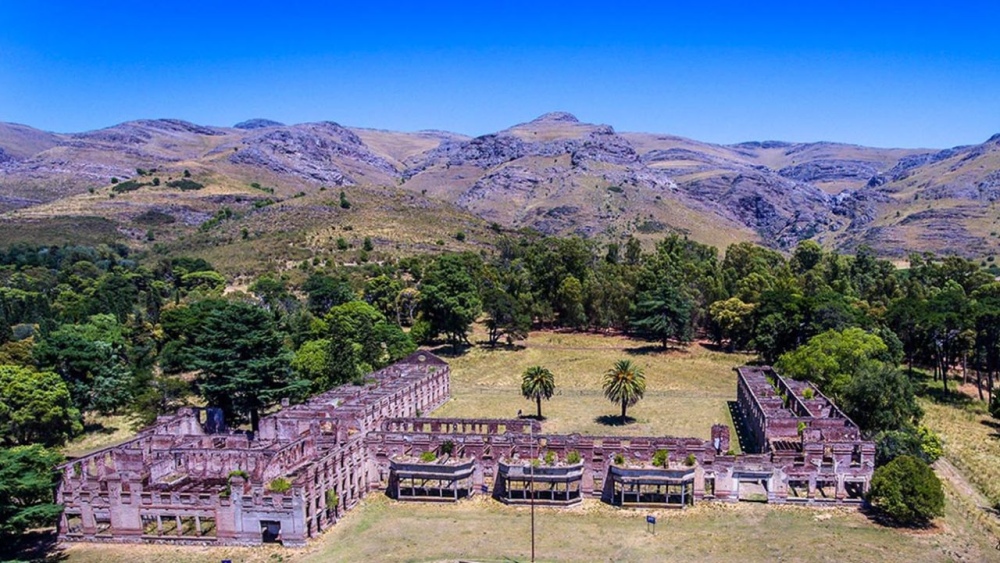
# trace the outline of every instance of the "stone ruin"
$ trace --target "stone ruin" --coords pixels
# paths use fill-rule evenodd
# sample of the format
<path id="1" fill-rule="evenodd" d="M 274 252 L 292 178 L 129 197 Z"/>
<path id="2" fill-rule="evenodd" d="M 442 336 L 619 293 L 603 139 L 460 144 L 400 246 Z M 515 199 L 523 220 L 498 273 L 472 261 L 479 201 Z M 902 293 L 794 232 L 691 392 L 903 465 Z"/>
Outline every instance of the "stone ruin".
<path id="1" fill-rule="evenodd" d="M 381 491 L 398 500 L 449 502 L 483 493 L 509 504 L 573 505 L 588 497 L 623 507 L 681 508 L 702 501 L 829 504 L 860 503 L 874 471 L 875 444 L 862 438 L 857 426 L 811 384 L 783 378 L 769 367 L 737 367 L 737 400 L 732 410 L 746 453 L 731 452 L 729 425 L 714 424 L 709 441 L 698 438 L 561 435 L 544 433 L 541 424 L 531 419 L 452 419 L 423 417 L 449 399 L 449 366 L 429 352 L 420 352 L 373 374 L 365 386 L 342 386 L 262 418 L 258 433 L 226 429 L 216 409 L 182 408 L 126 442 L 62 464 L 56 501 L 66 506 L 59 527 L 60 540 L 221 545 L 247 545 L 275 542 L 294 547 L 321 533 L 370 492 Z"/>

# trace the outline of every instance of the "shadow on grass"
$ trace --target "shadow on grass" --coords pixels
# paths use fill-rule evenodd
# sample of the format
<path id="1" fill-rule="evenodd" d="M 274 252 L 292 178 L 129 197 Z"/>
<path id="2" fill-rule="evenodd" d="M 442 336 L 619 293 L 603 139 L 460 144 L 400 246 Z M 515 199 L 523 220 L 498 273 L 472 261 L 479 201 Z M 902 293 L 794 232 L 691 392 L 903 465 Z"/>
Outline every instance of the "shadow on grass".
<path id="1" fill-rule="evenodd" d="M 66 561 L 68 556 L 59 545 L 55 529 L 46 529 L 27 532 L 13 540 L 9 540 L 0 544 L 0 561 L 28 561 L 49 563 L 50 562 Z"/>
<path id="2" fill-rule="evenodd" d="M 522 344 L 498 344 L 494 346 L 489 345 L 488 341 L 480 340 L 475 342 L 481 349 L 487 352 L 502 351 L 513 351 L 513 352 L 525 350 L 527 347 Z"/>
<path id="3" fill-rule="evenodd" d="M 738 402 L 730 400 L 727 404 L 737 436 L 736 437 L 740 446 L 741 451 L 747 453 L 754 453 L 756 449 L 756 445 L 752 441 L 746 429 L 746 422 L 743 418 L 742 412 L 738 407 Z"/>
<path id="4" fill-rule="evenodd" d="M 518 416 L 518 419 L 534 420 L 540 422 L 547 420 L 547 417 L 543 416 L 539 416 L 536 414 L 522 414 Z"/>
<path id="5" fill-rule="evenodd" d="M 84 423 L 84 434 L 93 434 L 110 435 L 120 430 L 116 427 L 112 426 L 106 426 L 99 422 Z"/>
<path id="6" fill-rule="evenodd" d="M 931 521 L 921 523 L 907 524 L 902 524 L 894 520 L 880 510 L 872 506 L 869 503 L 865 502 L 860 506 L 859 510 L 870 522 L 883 527 L 901 530 L 931 530 L 938 527 Z"/>
<path id="7" fill-rule="evenodd" d="M 595 417 L 594 421 L 599 424 L 606 426 L 613 426 L 617 427 L 624 426 L 637 422 L 635 418 L 629 416 L 623 417 L 616 415 L 603 415 Z"/>
<path id="8" fill-rule="evenodd" d="M 674 350 L 680 350 L 672 347 L 666 348 L 660 345 L 645 345 L 626 349 L 623 351 L 629 355 L 648 355 L 662 353 L 667 353 Z"/>
<path id="9" fill-rule="evenodd" d="M 430 352 L 442 358 L 456 358 L 462 356 L 473 347 L 471 344 L 463 344 L 456 346 L 448 343 L 429 348 Z"/>

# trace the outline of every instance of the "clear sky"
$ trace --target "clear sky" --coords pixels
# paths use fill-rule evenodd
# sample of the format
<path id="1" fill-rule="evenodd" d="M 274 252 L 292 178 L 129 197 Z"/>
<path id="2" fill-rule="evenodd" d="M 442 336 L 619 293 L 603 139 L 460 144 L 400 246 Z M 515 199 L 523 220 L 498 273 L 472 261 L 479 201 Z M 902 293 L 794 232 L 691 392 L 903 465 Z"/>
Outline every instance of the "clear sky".
<path id="1" fill-rule="evenodd" d="M 72 2 L 0 0 L 0 119 L 60 132 L 84 131 L 132 119 L 170 117 L 211 125 L 231 125 L 246 118 L 265 117 L 288 123 L 331 120 L 347 125 L 402 130 L 437 128 L 475 135 L 499 130 L 552 110 L 570 111 L 584 121 L 612 124 L 617 130 L 669 133 L 722 144 L 747 140 L 838 141 L 878 146 L 943 147 L 981 142 L 1000 130 L 1000 2 L 903 2 L 875 7 L 873 1 L 717 2 L 546 2 L 492 1 L 379 3 L 374 1 L 326 2 L 101 1 Z"/>

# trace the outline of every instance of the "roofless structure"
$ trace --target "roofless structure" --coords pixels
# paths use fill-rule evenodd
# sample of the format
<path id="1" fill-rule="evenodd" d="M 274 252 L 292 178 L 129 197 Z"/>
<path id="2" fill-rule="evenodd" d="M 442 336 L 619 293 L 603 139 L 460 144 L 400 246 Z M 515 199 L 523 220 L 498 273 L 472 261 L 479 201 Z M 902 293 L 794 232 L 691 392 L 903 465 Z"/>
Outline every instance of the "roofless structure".
<path id="1" fill-rule="evenodd" d="M 737 368 L 737 427 L 745 436 L 746 454 L 731 453 L 729 426 L 713 425 L 710 440 L 676 437 L 623 437 L 545 434 L 539 422 L 526 419 L 446 419 L 421 417 L 449 399 L 449 366 L 428 352 L 420 352 L 373 374 L 366 386 L 342 386 L 263 418 L 257 434 L 226 429 L 215 409 L 185 408 L 147 428 L 130 441 L 63 464 L 56 500 L 66 506 L 59 528 L 61 540 L 233 545 L 280 541 L 286 545 L 301 545 L 327 528 L 371 491 L 380 491 L 400 500 L 450 502 L 483 493 L 510 504 L 533 501 L 555 506 L 573 505 L 590 496 L 618 506 L 684 507 L 698 502 L 747 500 L 820 504 L 860 502 L 874 467 L 874 443 L 862 439 L 857 426 L 811 384 L 783 378 L 768 366 Z"/>

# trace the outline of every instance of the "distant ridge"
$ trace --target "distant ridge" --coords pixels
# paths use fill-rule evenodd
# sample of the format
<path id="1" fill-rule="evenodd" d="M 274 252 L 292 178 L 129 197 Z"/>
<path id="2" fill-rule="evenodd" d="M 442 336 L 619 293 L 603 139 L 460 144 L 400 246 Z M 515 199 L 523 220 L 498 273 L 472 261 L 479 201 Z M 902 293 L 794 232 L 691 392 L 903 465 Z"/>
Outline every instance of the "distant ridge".
<path id="1" fill-rule="evenodd" d="M 23 219 L 69 215 L 98 217 L 142 243 L 150 211 L 170 214 L 173 228 L 196 227 L 224 206 L 249 205 L 265 191 L 274 204 L 294 196 L 317 217 L 325 217 L 328 202 L 321 190 L 334 187 L 358 193 L 368 190 L 376 207 L 367 209 L 376 224 L 399 224 L 398 217 L 378 214 L 401 213 L 407 208 L 437 209 L 452 220 L 473 217 L 487 225 L 617 241 L 630 236 L 655 240 L 673 231 L 721 247 L 747 239 L 785 250 L 808 238 L 847 252 L 866 244 L 885 256 L 903 257 L 912 252 L 931 251 L 987 258 L 1000 252 L 1000 160 L 1000 134 L 984 143 L 941 150 L 875 148 L 828 142 L 798 143 L 774 140 L 718 145 L 666 134 L 621 132 L 609 125 L 585 123 L 569 112 L 558 111 L 476 138 L 433 129 L 409 133 L 341 126 L 332 121 L 287 125 L 265 118 L 248 119 L 229 128 L 204 126 L 175 119 L 140 119 L 89 132 L 70 134 L 49 133 L 21 125 L 0 123 L 0 213 L 10 226 Z M 181 176 L 194 178 L 185 187 L 204 185 L 206 190 L 182 190 L 174 180 Z M 278 217 L 267 228 L 299 228 Z M 393 206 L 381 205 L 389 193 L 396 194 Z M 156 171 L 161 184 L 152 184 L 148 171 Z M 436 240 L 439 227 L 426 223 Z"/>

